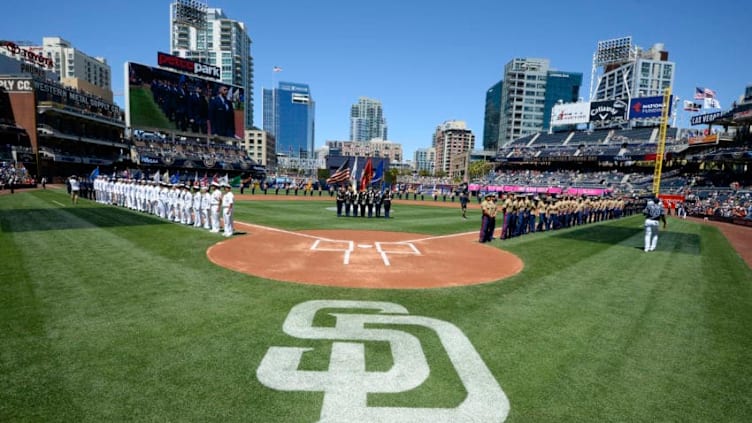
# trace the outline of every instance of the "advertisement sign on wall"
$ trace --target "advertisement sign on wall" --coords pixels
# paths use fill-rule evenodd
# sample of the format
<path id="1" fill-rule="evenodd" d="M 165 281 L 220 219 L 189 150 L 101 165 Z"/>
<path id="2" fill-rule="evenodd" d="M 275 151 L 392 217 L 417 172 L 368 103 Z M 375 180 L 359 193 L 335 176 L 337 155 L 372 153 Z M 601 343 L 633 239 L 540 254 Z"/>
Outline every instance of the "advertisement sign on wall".
<path id="1" fill-rule="evenodd" d="M 619 119 L 626 119 L 627 113 L 627 108 L 628 104 L 622 100 L 619 99 L 615 100 L 594 101 L 590 103 L 590 122 L 604 122 Z"/>
<path id="2" fill-rule="evenodd" d="M 590 122 L 589 121 L 590 102 L 581 102 L 577 103 L 561 104 L 554 105 L 552 109 L 551 124 L 553 126 L 577 124 Z"/>
<path id="3" fill-rule="evenodd" d="M 663 96 L 653 96 L 647 97 L 634 98 L 630 100 L 629 114 L 629 118 L 632 119 L 661 118 L 663 110 Z M 667 113 L 669 116 L 671 113 L 671 105 L 673 102 L 673 95 L 669 101 L 669 109 Z"/>

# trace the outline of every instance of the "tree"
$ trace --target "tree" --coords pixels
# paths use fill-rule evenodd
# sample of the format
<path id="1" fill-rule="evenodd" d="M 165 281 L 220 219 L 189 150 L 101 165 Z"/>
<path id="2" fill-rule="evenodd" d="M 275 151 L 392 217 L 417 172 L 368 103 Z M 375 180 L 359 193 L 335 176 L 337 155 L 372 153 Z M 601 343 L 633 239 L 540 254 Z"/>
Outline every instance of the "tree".
<path id="1" fill-rule="evenodd" d="M 399 174 L 399 169 L 395 167 L 392 167 L 386 172 L 385 179 L 386 184 L 391 185 L 392 185 L 397 181 L 397 177 Z"/>
<path id="2" fill-rule="evenodd" d="M 469 180 L 478 179 L 489 173 L 493 167 L 493 164 L 485 161 L 475 161 L 470 163 L 468 170 L 469 175 L 468 176 Z"/>

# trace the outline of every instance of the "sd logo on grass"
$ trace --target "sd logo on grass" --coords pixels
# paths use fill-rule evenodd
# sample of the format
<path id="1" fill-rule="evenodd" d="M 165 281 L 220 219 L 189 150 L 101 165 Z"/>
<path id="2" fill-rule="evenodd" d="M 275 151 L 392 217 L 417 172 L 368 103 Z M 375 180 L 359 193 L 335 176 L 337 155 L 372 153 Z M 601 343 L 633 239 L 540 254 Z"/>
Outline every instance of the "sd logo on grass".
<path id="1" fill-rule="evenodd" d="M 423 316 L 410 316 L 405 308 L 397 304 L 384 302 L 325 300 L 303 302 L 293 307 L 283 325 L 284 333 L 302 339 L 332 340 L 330 367 L 325 371 L 298 370 L 303 353 L 313 348 L 281 347 L 270 347 L 257 370 L 259 382 L 270 388 L 285 391 L 312 391 L 325 392 L 320 419 L 327 422 L 428 422 L 432 423 L 481 421 L 486 422 L 503 422 L 509 413 L 509 401 L 478 353 L 464 334 L 451 323 Z M 366 328 L 366 324 L 422 326 L 435 332 L 465 388 L 467 395 L 460 405 L 455 408 L 369 407 L 366 400 L 369 393 L 400 393 L 419 387 L 429 377 L 430 369 L 419 340 L 410 333 L 392 329 Z M 380 341 L 389 343 L 393 359 L 393 368 L 383 372 L 366 372 L 365 344 L 357 341 Z M 313 323 L 316 313 L 323 309 L 363 309 L 375 311 L 379 314 L 356 314 L 332 313 L 336 320 L 335 327 L 314 327 Z"/>

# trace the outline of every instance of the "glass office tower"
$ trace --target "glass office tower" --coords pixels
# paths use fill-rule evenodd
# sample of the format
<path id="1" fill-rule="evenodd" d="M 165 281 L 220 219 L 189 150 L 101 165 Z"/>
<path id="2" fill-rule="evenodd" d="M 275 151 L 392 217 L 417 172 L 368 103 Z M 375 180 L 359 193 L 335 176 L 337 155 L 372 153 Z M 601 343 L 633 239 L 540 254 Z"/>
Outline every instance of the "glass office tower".
<path id="1" fill-rule="evenodd" d="M 286 82 L 279 82 L 278 87 L 274 89 L 263 89 L 263 129 L 273 135 L 276 140 L 276 153 L 290 157 L 309 158 L 313 157 L 314 149 L 314 133 L 315 103 L 312 99 L 309 86 L 305 84 Z"/>

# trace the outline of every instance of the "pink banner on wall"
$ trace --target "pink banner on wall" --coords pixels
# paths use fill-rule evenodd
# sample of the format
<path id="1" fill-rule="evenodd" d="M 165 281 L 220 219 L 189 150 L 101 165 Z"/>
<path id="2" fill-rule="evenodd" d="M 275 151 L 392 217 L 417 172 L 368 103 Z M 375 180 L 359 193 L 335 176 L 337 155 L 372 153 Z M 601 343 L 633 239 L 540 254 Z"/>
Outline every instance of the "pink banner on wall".
<path id="1" fill-rule="evenodd" d="M 518 193 L 534 193 L 557 194 L 575 195 L 602 196 L 610 192 L 612 190 L 596 188 L 568 188 L 565 190 L 559 187 L 541 187 L 513 185 L 491 185 L 469 184 L 468 186 L 470 191 L 495 192 Z"/>

